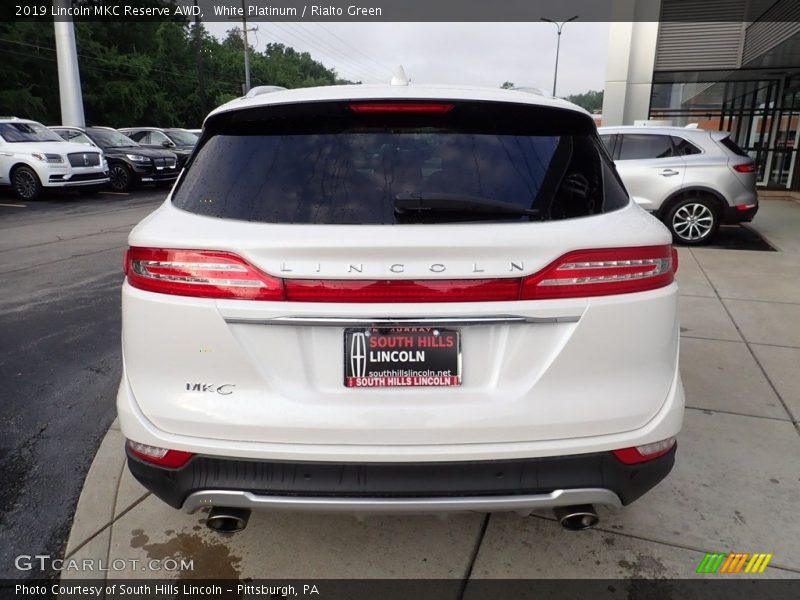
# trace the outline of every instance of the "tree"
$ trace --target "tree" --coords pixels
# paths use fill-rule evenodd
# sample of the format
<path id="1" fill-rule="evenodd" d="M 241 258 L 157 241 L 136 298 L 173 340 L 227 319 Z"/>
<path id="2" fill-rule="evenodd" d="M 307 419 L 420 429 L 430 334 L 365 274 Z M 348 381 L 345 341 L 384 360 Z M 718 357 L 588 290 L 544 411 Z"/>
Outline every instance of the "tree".
<path id="1" fill-rule="evenodd" d="M 580 106 L 591 113 L 602 110 L 604 91 L 596 91 L 590 90 L 590 91 L 580 94 L 569 95 L 566 99 L 569 101 Z"/>
<path id="2" fill-rule="evenodd" d="M 117 127 L 143 125 L 198 127 L 206 115 L 198 83 L 200 64 L 203 70 L 205 97 L 215 106 L 240 96 L 244 79 L 241 31 L 233 28 L 222 42 L 211 36 L 202 24 L 192 26 L 185 20 L 158 22 L 76 22 L 76 41 L 85 111 L 87 123 Z M 61 122 L 54 35 L 52 21 L 0 23 L 0 51 L 4 59 L 0 63 L 0 114 L 31 118 L 49 124 L 57 124 Z M 250 51 L 252 85 L 279 85 L 289 88 L 346 83 L 334 72 L 308 54 L 280 44 L 269 44 L 263 52 Z"/>

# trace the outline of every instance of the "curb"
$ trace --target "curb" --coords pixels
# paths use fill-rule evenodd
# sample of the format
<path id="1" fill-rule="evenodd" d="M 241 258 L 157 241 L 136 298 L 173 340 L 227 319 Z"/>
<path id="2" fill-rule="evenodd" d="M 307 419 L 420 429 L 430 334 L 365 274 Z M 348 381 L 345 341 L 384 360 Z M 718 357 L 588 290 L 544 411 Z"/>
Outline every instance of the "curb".
<path id="1" fill-rule="evenodd" d="M 79 498 L 64 555 L 65 565 L 73 561 L 82 566 L 84 560 L 108 564 L 110 551 L 111 531 L 113 523 L 148 495 L 147 491 L 130 478 L 124 477 L 126 459 L 124 451 L 124 438 L 115 419 L 103 439 L 89 469 Z M 66 569 L 61 572 L 61 580 L 81 579 L 106 580 L 106 572 L 102 569 L 81 569 Z"/>

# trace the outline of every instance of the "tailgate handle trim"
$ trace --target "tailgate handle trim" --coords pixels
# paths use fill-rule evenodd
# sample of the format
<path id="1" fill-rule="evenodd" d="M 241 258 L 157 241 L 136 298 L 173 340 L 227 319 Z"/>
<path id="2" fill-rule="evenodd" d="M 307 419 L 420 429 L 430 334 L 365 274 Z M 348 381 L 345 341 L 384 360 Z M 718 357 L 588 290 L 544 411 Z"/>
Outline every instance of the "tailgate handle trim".
<path id="1" fill-rule="evenodd" d="M 533 317 L 526 316 L 505 315 L 469 317 L 414 317 L 392 318 L 368 318 L 317 316 L 286 316 L 267 318 L 225 317 L 225 321 L 230 324 L 246 324 L 292 326 L 345 327 L 398 326 L 471 326 L 507 324 L 541 324 L 574 323 L 580 321 L 580 316 Z"/>

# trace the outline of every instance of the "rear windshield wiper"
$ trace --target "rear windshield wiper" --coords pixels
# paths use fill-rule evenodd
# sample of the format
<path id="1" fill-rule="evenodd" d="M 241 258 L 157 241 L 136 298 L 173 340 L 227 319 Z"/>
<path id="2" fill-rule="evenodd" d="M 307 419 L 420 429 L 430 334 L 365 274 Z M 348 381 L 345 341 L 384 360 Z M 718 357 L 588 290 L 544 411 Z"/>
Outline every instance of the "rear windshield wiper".
<path id="1" fill-rule="evenodd" d="M 394 209 L 398 215 L 414 212 L 420 213 L 451 212 L 496 214 L 538 217 L 540 213 L 537 209 L 524 208 L 514 204 L 483 197 L 452 193 L 400 193 L 395 196 Z"/>

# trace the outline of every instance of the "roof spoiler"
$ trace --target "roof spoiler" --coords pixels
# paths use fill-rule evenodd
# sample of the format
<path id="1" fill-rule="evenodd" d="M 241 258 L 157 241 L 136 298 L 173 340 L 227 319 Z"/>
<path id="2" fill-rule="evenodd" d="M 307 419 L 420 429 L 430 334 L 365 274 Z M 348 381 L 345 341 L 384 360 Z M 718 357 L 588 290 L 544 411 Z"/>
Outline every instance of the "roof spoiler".
<path id="1" fill-rule="evenodd" d="M 256 97 L 265 94 L 272 93 L 280 91 L 285 91 L 288 89 L 281 86 L 257 86 L 250 89 L 244 97 L 247 99 Z"/>

